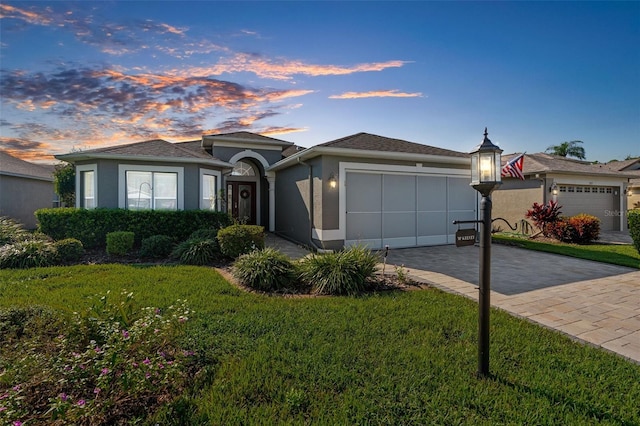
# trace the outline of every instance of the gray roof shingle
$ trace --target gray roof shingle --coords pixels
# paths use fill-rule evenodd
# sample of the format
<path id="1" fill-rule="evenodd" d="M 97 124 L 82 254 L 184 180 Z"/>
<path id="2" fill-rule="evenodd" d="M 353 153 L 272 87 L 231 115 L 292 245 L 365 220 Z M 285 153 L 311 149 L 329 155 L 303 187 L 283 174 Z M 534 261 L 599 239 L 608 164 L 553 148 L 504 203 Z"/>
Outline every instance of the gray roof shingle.
<path id="1" fill-rule="evenodd" d="M 626 177 L 632 177 L 628 173 L 615 170 L 609 167 L 605 164 L 593 164 L 589 162 L 543 153 L 536 153 L 532 154 L 525 154 L 523 169 L 523 174 L 528 175 L 538 173 L 565 173 L 595 175 L 604 175 Z M 519 153 L 506 155 L 502 156 L 503 165 L 510 160 L 519 155 Z"/>
<path id="2" fill-rule="evenodd" d="M 413 154 L 434 155 L 467 158 L 470 154 L 437 147 L 386 137 L 362 132 L 356 134 L 318 145 L 320 147 L 328 147 L 354 149 L 374 151 L 391 152 L 399 152 Z"/>
<path id="3" fill-rule="evenodd" d="M 53 181 L 53 169 L 49 166 L 42 166 L 34 163 L 28 162 L 13 156 L 4 151 L 0 151 L 0 174 L 29 177 L 45 180 Z"/>

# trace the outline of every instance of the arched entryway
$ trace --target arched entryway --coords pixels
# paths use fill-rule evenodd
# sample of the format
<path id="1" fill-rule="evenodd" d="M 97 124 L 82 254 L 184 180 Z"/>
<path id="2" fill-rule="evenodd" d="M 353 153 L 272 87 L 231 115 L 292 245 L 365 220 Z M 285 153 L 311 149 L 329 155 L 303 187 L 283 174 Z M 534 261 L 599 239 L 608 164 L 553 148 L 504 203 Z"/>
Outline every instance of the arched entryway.
<path id="1" fill-rule="evenodd" d="M 261 220 L 261 198 L 260 194 L 261 184 L 261 174 L 258 166 L 250 159 L 246 158 L 235 162 L 233 170 L 231 174 L 227 176 L 226 183 L 226 200 L 227 212 L 240 222 L 247 224 L 260 224 Z"/>

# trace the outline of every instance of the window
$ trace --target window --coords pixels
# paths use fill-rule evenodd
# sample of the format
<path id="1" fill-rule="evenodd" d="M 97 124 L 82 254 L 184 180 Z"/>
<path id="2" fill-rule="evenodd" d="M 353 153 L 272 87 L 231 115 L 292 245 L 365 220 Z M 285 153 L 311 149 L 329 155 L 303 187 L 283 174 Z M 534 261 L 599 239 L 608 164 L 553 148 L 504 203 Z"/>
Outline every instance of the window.
<path id="1" fill-rule="evenodd" d="M 254 167 L 249 163 L 244 161 L 238 161 L 235 165 L 233 169 L 232 174 L 234 176 L 254 176 L 256 175 Z"/>
<path id="2" fill-rule="evenodd" d="M 180 210 L 184 208 L 184 172 L 182 167 L 127 165 L 120 164 L 118 185 L 119 195 L 119 207 L 134 210 Z"/>
<path id="3" fill-rule="evenodd" d="M 612 188 L 611 187 L 607 187 L 606 189 L 606 193 L 609 194 L 613 193 L 612 192 Z"/>
<path id="4" fill-rule="evenodd" d="M 599 189 L 599 193 L 605 193 L 605 189 L 604 187 L 600 187 Z"/>
<path id="5" fill-rule="evenodd" d="M 78 188 L 78 195 L 76 199 L 76 207 L 88 209 L 93 209 L 97 207 L 98 198 L 97 195 L 97 164 L 91 164 L 89 165 L 82 165 L 76 166 L 76 188 Z"/>
<path id="6" fill-rule="evenodd" d="M 589 193 L 591 192 L 591 188 L 589 187 L 584 187 L 584 191 L 585 193 Z"/>
<path id="7" fill-rule="evenodd" d="M 560 192 L 567 192 L 567 187 L 565 186 L 560 186 L 559 189 Z"/>
<path id="8" fill-rule="evenodd" d="M 582 193 L 583 191 L 583 187 L 576 187 L 576 192 L 578 193 Z"/>
<path id="9" fill-rule="evenodd" d="M 88 209 L 92 209 L 96 207 L 95 193 L 94 188 L 95 177 L 95 173 L 92 169 L 91 171 L 81 171 L 81 186 L 82 198 L 81 202 L 83 207 Z"/>
<path id="10" fill-rule="evenodd" d="M 221 177 L 220 171 L 200 169 L 200 185 L 201 189 L 200 194 L 200 209 L 207 210 L 218 210 L 218 187 Z"/>
<path id="11" fill-rule="evenodd" d="M 575 192 L 575 188 L 571 186 L 568 187 L 568 192 L 573 193 L 571 192 Z"/>
<path id="12" fill-rule="evenodd" d="M 133 210 L 142 210 L 146 209 L 163 210 L 177 210 L 177 173 L 133 171 L 126 171 L 127 191 L 127 195 L 126 208 Z"/>

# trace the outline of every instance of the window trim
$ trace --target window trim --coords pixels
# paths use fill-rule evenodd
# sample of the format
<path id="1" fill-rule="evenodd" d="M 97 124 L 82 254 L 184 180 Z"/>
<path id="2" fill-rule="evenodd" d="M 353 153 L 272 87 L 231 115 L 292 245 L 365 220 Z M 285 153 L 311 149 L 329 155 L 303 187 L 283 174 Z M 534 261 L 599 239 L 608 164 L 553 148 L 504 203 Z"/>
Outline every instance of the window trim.
<path id="1" fill-rule="evenodd" d="M 168 166 L 154 166 L 130 164 L 118 164 L 118 208 L 127 209 L 126 196 L 127 192 L 126 183 L 126 172 L 129 171 L 151 172 L 164 173 L 177 173 L 177 210 L 184 210 L 184 167 Z"/>
<path id="2" fill-rule="evenodd" d="M 76 194 L 76 208 L 87 208 L 83 206 L 84 194 L 80 192 L 83 190 L 82 180 L 82 173 L 90 171 L 94 173 L 93 189 L 94 195 L 94 208 L 98 207 L 98 165 L 95 163 L 91 164 L 77 165 L 75 169 L 76 174 L 75 179 L 75 184 L 79 194 Z"/>
<path id="3" fill-rule="evenodd" d="M 204 190 L 203 179 L 204 175 L 214 176 L 216 179 L 215 195 L 216 193 L 215 211 L 220 211 L 221 207 L 221 200 L 218 199 L 217 194 L 220 191 L 222 182 L 221 183 L 222 176 L 221 172 L 216 170 L 200 168 L 199 171 L 199 208 L 205 210 L 210 210 L 207 208 L 205 208 L 204 201 Z"/>

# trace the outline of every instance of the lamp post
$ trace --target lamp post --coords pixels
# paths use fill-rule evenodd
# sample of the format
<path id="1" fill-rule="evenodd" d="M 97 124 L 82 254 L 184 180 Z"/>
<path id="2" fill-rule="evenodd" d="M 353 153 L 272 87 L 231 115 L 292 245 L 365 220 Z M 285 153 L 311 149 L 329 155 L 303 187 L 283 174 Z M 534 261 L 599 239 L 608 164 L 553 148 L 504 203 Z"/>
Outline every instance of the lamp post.
<path id="1" fill-rule="evenodd" d="M 471 186 L 479 192 L 482 196 L 480 207 L 480 217 L 481 229 L 479 247 L 480 245 L 479 319 L 478 358 L 478 376 L 483 377 L 489 376 L 489 331 L 491 256 L 491 227 L 492 221 L 491 217 L 492 203 L 490 195 L 492 191 L 501 185 L 501 156 L 502 150 L 489 140 L 486 127 L 483 141 L 471 154 Z"/>

